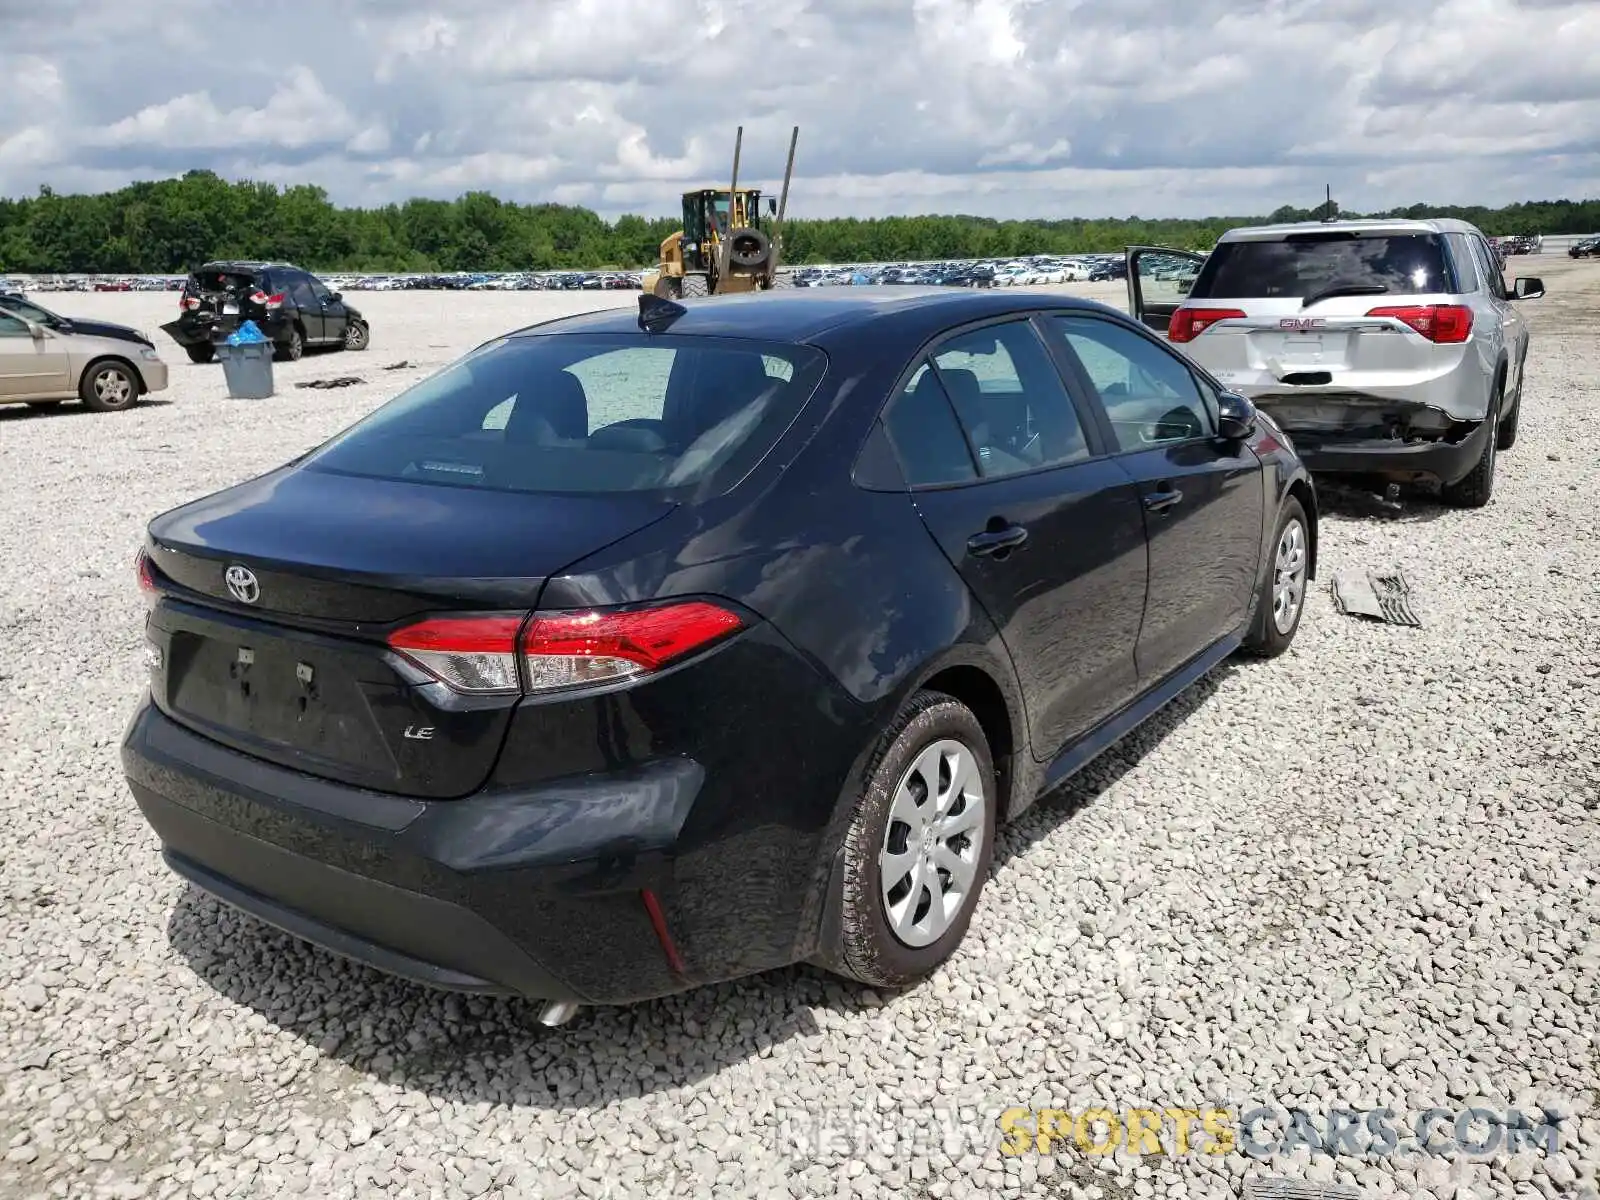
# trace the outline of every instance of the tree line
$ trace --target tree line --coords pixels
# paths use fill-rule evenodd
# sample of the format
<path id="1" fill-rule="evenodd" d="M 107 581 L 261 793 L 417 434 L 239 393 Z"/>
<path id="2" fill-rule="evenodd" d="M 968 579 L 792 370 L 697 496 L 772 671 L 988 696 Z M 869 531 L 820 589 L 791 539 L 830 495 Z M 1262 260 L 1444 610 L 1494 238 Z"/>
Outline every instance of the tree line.
<path id="1" fill-rule="evenodd" d="M 34 198 L 0 199 L 0 272 L 117 274 L 182 273 L 210 258 L 285 260 L 322 271 L 501 271 L 640 266 L 654 261 L 660 241 L 680 225 L 678 216 L 649 218 L 629 214 L 609 222 L 588 209 L 566 205 L 508 203 L 479 190 L 450 201 L 418 199 L 371 209 L 336 207 L 321 187 L 224 180 L 211 171 L 192 170 L 180 178 L 134 184 L 102 195 L 60 195 L 45 186 Z M 792 220 L 785 230 L 786 260 L 798 263 L 996 258 L 1119 250 L 1132 243 L 1204 249 L 1231 225 L 1317 218 L 1324 210 L 1319 205 L 1305 209 L 1284 206 L 1269 214 L 1153 219 L 1000 220 L 963 215 Z M 1413 205 L 1370 216 L 1463 217 L 1493 236 L 1517 233 L 1588 233 L 1600 229 L 1600 199 L 1526 202 L 1502 207 Z"/>

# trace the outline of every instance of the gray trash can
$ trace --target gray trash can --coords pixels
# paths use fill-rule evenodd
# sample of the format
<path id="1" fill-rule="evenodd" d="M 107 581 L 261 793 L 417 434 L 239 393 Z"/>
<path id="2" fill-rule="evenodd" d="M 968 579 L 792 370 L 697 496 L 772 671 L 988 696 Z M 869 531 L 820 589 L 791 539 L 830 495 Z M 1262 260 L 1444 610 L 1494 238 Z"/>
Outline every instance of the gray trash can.
<path id="1" fill-rule="evenodd" d="M 215 344 L 215 352 L 222 365 L 229 396 L 233 398 L 270 398 L 275 392 L 273 369 L 273 345 L 269 342 L 248 343 L 232 345 L 224 341 Z"/>

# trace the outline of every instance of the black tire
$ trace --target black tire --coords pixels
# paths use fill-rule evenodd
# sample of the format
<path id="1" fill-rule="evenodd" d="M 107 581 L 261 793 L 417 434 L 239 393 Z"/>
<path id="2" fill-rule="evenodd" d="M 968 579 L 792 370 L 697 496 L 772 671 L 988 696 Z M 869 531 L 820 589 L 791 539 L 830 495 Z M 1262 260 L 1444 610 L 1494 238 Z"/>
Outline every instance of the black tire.
<path id="1" fill-rule="evenodd" d="M 289 339 L 275 346 L 274 357 L 279 361 L 295 362 L 301 359 L 304 352 L 304 339 L 298 326 L 290 329 Z"/>
<path id="2" fill-rule="evenodd" d="M 883 734 L 868 764 L 845 838 L 843 879 L 836 935 L 841 961 L 831 965 L 842 974 L 871 986 L 902 988 L 930 974 L 954 952 L 965 935 L 991 864 L 999 794 L 987 737 L 970 709 L 946 694 L 928 691 L 914 695 Z M 957 743 L 970 755 L 982 793 L 981 846 L 963 846 L 976 852 L 971 883 L 958 898 L 959 907 L 942 934 L 925 945 L 912 945 L 893 932 L 883 890 L 881 859 L 892 826 L 898 839 L 903 823 L 890 818 L 901 783 L 909 778 L 919 756 L 941 741 Z M 932 894 L 918 886 L 913 911 L 925 911 Z"/>
<path id="3" fill-rule="evenodd" d="M 734 265 L 749 270 L 764 266 L 770 257 L 772 248 L 770 240 L 764 232 L 752 227 L 739 227 L 729 234 L 728 261 Z"/>
<path id="4" fill-rule="evenodd" d="M 1283 504 L 1268 552 L 1271 558 L 1267 566 L 1267 572 L 1257 597 L 1255 612 L 1248 631 L 1241 644 L 1241 652 L 1255 657 L 1272 658 L 1282 654 L 1291 644 L 1303 616 L 1309 581 L 1311 539 L 1309 522 L 1301 502 L 1291 495 Z M 1299 593 L 1292 617 L 1285 626 L 1280 624 L 1277 601 L 1286 556 L 1290 527 L 1298 522 L 1300 532 Z"/>
<path id="5" fill-rule="evenodd" d="M 653 287 L 653 294 L 659 298 L 673 300 L 679 299 L 682 293 L 681 281 L 678 277 L 660 276 Z"/>
<path id="6" fill-rule="evenodd" d="M 1488 421 L 1490 426 L 1478 461 L 1464 478 L 1441 489 L 1441 498 L 1446 504 L 1460 508 L 1481 508 L 1489 503 L 1493 493 L 1499 436 L 1499 398 L 1497 389 L 1496 401 L 1490 406 Z"/>
<path id="7" fill-rule="evenodd" d="M 344 350 L 357 352 L 368 350 L 370 342 L 370 332 L 366 322 L 352 320 L 347 323 L 344 335 L 343 346 Z"/>
<path id="8" fill-rule="evenodd" d="M 97 412 L 125 411 L 137 402 L 140 389 L 139 378 L 130 365 L 114 360 L 103 360 L 90 364 L 80 379 L 79 396 L 85 407 Z"/>
<path id="9" fill-rule="evenodd" d="M 215 347 L 209 343 L 200 343 L 202 344 L 189 345 L 185 347 L 185 352 L 192 363 L 199 364 L 206 364 L 215 360 Z"/>
<path id="10" fill-rule="evenodd" d="M 683 298 L 689 298 L 704 297 L 709 295 L 709 281 L 707 276 L 703 274 L 686 274 L 681 278 L 679 295 Z"/>
<path id="11" fill-rule="evenodd" d="M 1509 410 L 1501 419 L 1497 435 L 1497 450 L 1502 451 L 1512 449 L 1517 439 L 1520 414 L 1520 407 L 1525 381 L 1525 371 L 1526 349 L 1519 361 L 1518 383 L 1515 396 Z"/>

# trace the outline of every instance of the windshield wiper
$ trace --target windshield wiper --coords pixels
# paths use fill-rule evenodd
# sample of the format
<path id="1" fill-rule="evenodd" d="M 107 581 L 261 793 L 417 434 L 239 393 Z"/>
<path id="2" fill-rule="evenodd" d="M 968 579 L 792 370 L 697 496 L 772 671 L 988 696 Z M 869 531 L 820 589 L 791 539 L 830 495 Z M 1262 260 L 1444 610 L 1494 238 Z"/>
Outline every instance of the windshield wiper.
<path id="1" fill-rule="evenodd" d="M 1302 303 L 1302 309 L 1309 307 L 1323 300 L 1336 297 L 1385 294 L 1389 290 L 1385 285 L 1353 283 L 1331 285 L 1306 297 Z"/>

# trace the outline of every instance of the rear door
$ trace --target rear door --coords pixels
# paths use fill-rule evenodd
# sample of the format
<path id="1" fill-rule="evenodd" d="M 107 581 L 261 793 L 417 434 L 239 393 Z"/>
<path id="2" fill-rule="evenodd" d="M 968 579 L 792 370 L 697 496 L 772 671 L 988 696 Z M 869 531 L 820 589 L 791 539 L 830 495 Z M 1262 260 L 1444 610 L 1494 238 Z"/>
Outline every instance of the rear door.
<path id="1" fill-rule="evenodd" d="M 1043 759 L 1051 759 L 1062 746 L 1131 700 L 1138 688 L 1135 647 L 1144 606 L 1147 568 L 1143 518 L 1136 487 L 1108 456 L 1098 428 L 1072 402 L 1033 322 L 1012 319 L 952 334 L 932 347 L 888 409 L 885 421 L 923 521 L 1003 637 L 1021 682 L 1034 750 Z"/>
<path id="2" fill-rule="evenodd" d="M 1137 644 L 1138 671 L 1144 686 L 1152 685 L 1244 623 L 1254 596 L 1265 517 L 1264 479 L 1260 461 L 1244 443 L 1223 441 L 1216 436 L 1216 395 L 1211 383 L 1159 340 L 1116 321 L 1082 312 L 1049 316 L 1047 326 L 1059 339 L 1078 386 L 1099 400 L 1106 422 L 1105 435 L 1118 451 L 1115 462 L 1135 479 L 1149 544 L 1149 591 Z"/>
<path id="3" fill-rule="evenodd" d="M 1172 314 L 1187 297 L 1206 255 L 1164 247 L 1136 246 L 1125 250 L 1129 313 L 1137 320 L 1162 334 L 1166 332 Z"/>
<path id="4" fill-rule="evenodd" d="M 72 390 L 69 357 L 62 339 L 42 329 L 40 337 L 35 338 L 22 318 L 8 311 L 0 310 L 0 398 L 12 399 L 70 394 Z"/>

